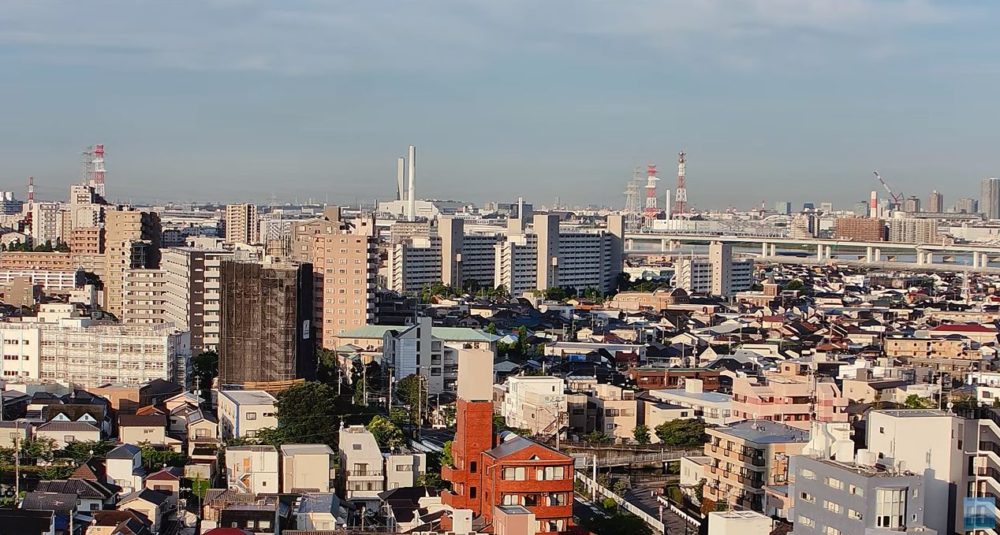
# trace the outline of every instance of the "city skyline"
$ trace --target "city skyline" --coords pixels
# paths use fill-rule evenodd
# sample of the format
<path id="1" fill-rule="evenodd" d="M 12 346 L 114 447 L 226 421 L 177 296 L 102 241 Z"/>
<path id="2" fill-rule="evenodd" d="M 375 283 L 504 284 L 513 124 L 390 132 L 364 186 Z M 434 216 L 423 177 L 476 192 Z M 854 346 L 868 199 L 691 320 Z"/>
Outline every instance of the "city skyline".
<path id="1" fill-rule="evenodd" d="M 0 83 L 0 98 L 15 103 L 0 129 L 0 188 L 20 192 L 34 175 L 39 198 L 60 199 L 80 175 L 79 152 L 94 142 L 108 145 L 108 186 L 111 199 L 140 202 L 314 200 L 345 203 L 393 197 L 395 160 L 411 143 L 422 147 L 420 197 L 482 201 L 528 197 L 540 206 L 558 197 L 568 205 L 602 204 L 621 208 L 632 167 L 659 164 L 662 189 L 672 189 L 676 152 L 688 152 L 688 195 L 698 209 L 829 201 L 846 210 L 878 188 L 870 173 L 877 168 L 898 191 L 925 199 L 933 189 L 944 193 L 946 209 L 961 197 L 977 197 L 981 179 L 1000 174 L 992 156 L 991 126 L 999 118 L 989 91 L 998 75 L 995 39 L 986 38 L 997 9 L 972 2 L 890 1 L 788 2 L 658 2 L 609 7 L 598 4 L 457 3 L 344 6 L 228 0 L 167 8 L 106 1 L 96 8 L 37 1 L 10 6 L 0 18 L 0 38 L 11 52 L 0 56 L 8 80 Z"/>

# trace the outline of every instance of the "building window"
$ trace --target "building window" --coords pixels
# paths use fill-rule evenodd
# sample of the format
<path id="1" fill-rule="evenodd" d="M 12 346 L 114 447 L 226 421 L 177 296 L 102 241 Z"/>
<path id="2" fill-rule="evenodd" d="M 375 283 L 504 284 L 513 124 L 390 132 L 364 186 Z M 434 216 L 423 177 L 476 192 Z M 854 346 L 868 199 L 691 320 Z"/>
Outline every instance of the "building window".
<path id="1" fill-rule="evenodd" d="M 470 464 L 470 473 L 476 473 L 477 471 L 477 462 L 475 461 L 471 461 Z"/>
<path id="2" fill-rule="evenodd" d="M 475 487 L 470 487 L 470 495 L 469 493 L 470 498 L 474 498 L 473 499 L 477 497 L 477 488 Z"/>
<path id="3" fill-rule="evenodd" d="M 257 416 L 258 415 L 254 412 L 248 412 L 246 415 L 246 419 L 249 420 L 256 420 Z"/>
<path id="4" fill-rule="evenodd" d="M 842 510 L 842 506 L 840 504 L 827 500 L 823 502 L 825 509 L 836 514 L 841 514 Z"/>
<path id="5" fill-rule="evenodd" d="M 905 520 L 906 508 L 905 504 L 907 488 L 880 488 L 876 490 L 876 525 L 881 528 L 892 529 L 904 529 L 906 526 Z"/>
<path id="6" fill-rule="evenodd" d="M 831 477 L 827 477 L 825 481 L 828 486 L 835 489 L 839 490 L 843 490 L 843 483 L 841 480 Z"/>
<path id="7" fill-rule="evenodd" d="M 806 492 L 802 492 L 800 495 L 800 499 L 808 503 L 815 503 L 815 496 L 810 494 Z"/>
<path id="8" fill-rule="evenodd" d="M 825 526 L 823 531 L 824 535 L 840 535 L 840 530 L 831 526 Z"/>
<path id="9" fill-rule="evenodd" d="M 813 480 L 814 480 L 816 476 L 814 472 L 808 469 L 804 469 L 800 472 L 800 476 L 806 479 Z"/>
<path id="10" fill-rule="evenodd" d="M 522 481 L 526 480 L 526 472 L 524 467 L 508 467 L 504 468 L 503 475 L 503 479 L 508 480 L 518 481 Z"/>
<path id="11" fill-rule="evenodd" d="M 804 516 L 800 515 L 796 521 L 803 526 L 811 528 L 815 526 L 815 522 L 811 518 Z"/>
<path id="12" fill-rule="evenodd" d="M 848 509 L 848 517 L 852 519 L 853 520 L 857 520 L 859 521 L 863 520 L 862 514 L 859 512 L 853 509 Z"/>
<path id="13" fill-rule="evenodd" d="M 849 488 L 849 493 L 856 496 L 863 497 L 864 495 L 864 489 L 855 485 L 850 485 Z"/>

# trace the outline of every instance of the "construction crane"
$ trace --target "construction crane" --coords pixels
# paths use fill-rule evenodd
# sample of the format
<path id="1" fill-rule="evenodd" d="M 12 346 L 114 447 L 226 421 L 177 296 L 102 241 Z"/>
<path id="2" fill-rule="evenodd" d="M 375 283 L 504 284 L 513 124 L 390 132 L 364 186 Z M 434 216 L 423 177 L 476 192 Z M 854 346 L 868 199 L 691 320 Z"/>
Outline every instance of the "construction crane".
<path id="1" fill-rule="evenodd" d="M 898 194 L 894 193 L 891 188 L 887 183 L 880 175 L 877 171 L 874 171 L 874 176 L 881 184 L 889 195 L 893 202 L 897 206 L 901 205 L 904 199 L 904 195 L 902 193 Z"/>

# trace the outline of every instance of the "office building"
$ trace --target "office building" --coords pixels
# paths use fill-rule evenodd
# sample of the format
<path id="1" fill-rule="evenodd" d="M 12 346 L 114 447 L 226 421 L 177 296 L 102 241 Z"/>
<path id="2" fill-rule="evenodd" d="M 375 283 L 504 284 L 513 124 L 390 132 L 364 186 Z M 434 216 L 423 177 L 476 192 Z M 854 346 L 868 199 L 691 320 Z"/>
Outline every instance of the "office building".
<path id="1" fill-rule="evenodd" d="M 784 485 L 788 483 L 788 457 L 801 452 L 809 439 L 809 432 L 780 423 L 763 420 L 739 422 L 728 426 L 705 429 L 709 440 L 704 447 L 704 454 L 711 458 L 705 472 L 706 484 L 703 492 L 704 500 L 713 505 L 723 502 L 729 504 L 730 508 L 749 509 L 760 512 L 764 510 L 764 486 Z"/>
<path id="2" fill-rule="evenodd" d="M 161 270 L 165 276 L 164 319 L 179 328 L 190 332 L 192 350 L 195 355 L 205 351 L 217 351 L 221 340 L 221 299 L 221 268 L 223 260 L 235 258 L 236 253 L 229 251 L 185 247 L 164 249 L 161 258 Z"/>
<path id="3" fill-rule="evenodd" d="M 935 190 L 930 193 L 926 207 L 926 212 L 935 213 L 940 213 L 944 212 L 944 195 Z"/>
<path id="4" fill-rule="evenodd" d="M 0 215 L 16 215 L 21 214 L 23 207 L 23 202 L 14 198 L 14 192 L 6 191 L 4 192 L 0 192 Z"/>
<path id="5" fill-rule="evenodd" d="M 838 217 L 834 223 L 834 230 L 833 235 L 835 239 L 865 242 L 880 242 L 885 240 L 885 224 L 883 220 L 864 217 Z"/>
<path id="6" fill-rule="evenodd" d="M 753 284 L 753 260 L 732 260 L 732 245 L 719 242 L 712 242 L 709 247 L 708 258 L 682 258 L 675 263 L 674 286 L 690 293 L 700 293 L 730 297 L 741 291 L 749 290 Z"/>
<path id="7" fill-rule="evenodd" d="M 260 243 L 259 229 L 260 223 L 257 206 L 252 204 L 230 204 L 225 207 L 225 243 L 255 245 Z"/>
<path id="8" fill-rule="evenodd" d="M 893 218 L 888 220 L 888 233 L 890 242 L 901 243 L 931 244 L 940 242 L 937 236 L 937 221 L 933 219 L 903 218 Z"/>
<path id="9" fill-rule="evenodd" d="M 102 279 L 104 283 L 105 309 L 119 317 L 123 311 L 123 302 L 125 274 L 129 270 L 139 268 L 159 268 L 161 227 L 158 214 L 130 209 L 109 210 L 105 215 L 105 267 Z"/>
<path id="10" fill-rule="evenodd" d="M 313 306 L 312 265 L 278 261 L 268 257 L 262 262 L 223 260 L 221 267 L 221 341 L 219 347 L 219 385 L 236 385 L 252 383 L 278 383 L 299 379 L 313 379 L 316 368 L 315 348 L 311 333 Z"/>
<path id="11" fill-rule="evenodd" d="M 313 266 L 313 280 L 314 332 L 319 346 L 334 350 L 333 338 L 346 330 L 374 323 L 378 253 L 373 219 L 360 219 L 350 222 L 342 220 L 339 207 L 327 207 L 323 219 L 296 223 L 292 232 L 292 259 L 301 262 L 310 262 Z"/>
<path id="12" fill-rule="evenodd" d="M 919 198 L 915 196 L 911 196 L 903 200 L 902 207 L 902 211 L 908 213 L 917 213 L 921 211 L 921 206 Z"/>
<path id="13" fill-rule="evenodd" d="M 981 183 L 981 192 L 979 204 L 980 213 L 983 213 L 987 220 L 991 220 L 1000 218 L 1000 178 L 984 178 Z"/>
<path id="14" fill-rule="evenodd" d="M 774 207 L 776 213 L 780 215 L 791 215 L 792 206 L 790 202 L 786 201 L 776 201 Z"/>

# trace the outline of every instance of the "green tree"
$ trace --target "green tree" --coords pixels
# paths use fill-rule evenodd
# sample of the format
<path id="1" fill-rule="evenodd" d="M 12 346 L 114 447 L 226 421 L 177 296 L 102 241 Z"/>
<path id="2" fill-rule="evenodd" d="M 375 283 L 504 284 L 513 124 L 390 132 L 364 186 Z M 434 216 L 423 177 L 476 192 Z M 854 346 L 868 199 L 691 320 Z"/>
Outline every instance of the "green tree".
<path id="1" fill-rule="evenodd" d="M 930 399 L 921 397 L 916 394 L 911 394 L 905 399 L 904 404 L 905 407 L 911 409 L 922 409 L 933 408 L 935 405 L 934 401 Z"/>
<path id="2" fill-rule="evenodd" d="M 214 351 L 205 351 L 194 357 L 191 361 L 193 372 L 197 380 L 198 388 L 203 392 L 212 388 L 213 381 L 218 375 L 218 365 L 219 361 L 218 354 Z"/>
<path id="3" fill-rule="evenodd" d="M 277 395 L 276 413 L 278 421 L 278 428 L 285 443 L 327 444 L 335 447 L 337 441 L 338 419 L 335 404 L 336 392 L 328 385 L 317 382 L 306 382 L 291 386 Z"/>
<path id="4" fill-rule="evenodd" d="M 486 333 L 493 335 L 497 335 L 497 328 L 495 324 L 491 322 L 487 325 L 485 329 L 484 329 Z"/>
<path id="5" fill-rule="evenodd" d="M 336 388 L 340 379 L 338 360 L 336 352 L 325 348 L 316 348 L 317 364 L 317 381 L 331 386 Z"/>
<path id="6" fill-rule="evenodd" d="M 640 424 L 635 427 L 633 431 L 633 435 L 634 439 L 638 444 L 643 445 L 649 444 L 651 441 L 650 431 L 649 427 L 643 424 Z"/>
<path id="7" fill-rule="evenodd" d="M 454 462 L 452 452 L 453 441 L 449 440 L 444 443 L 440 461 L 442 466 L 454 466 Z"/>
<path id="8" fill-rule="evenodd" d="M 355 380 L 353 386 L 354 390 L 352 400 L 354 405 L 361 406 L 365 406 L 366 404 L 365 395 L 367 391 L 367 376 L 363 374 Z"/>
<path id="9" fill-rule="evenodd" d="M 612 443 L 614 439 L 610 436 L 603 432 L 595 430 L 590 433 L 586 434 L 583 438 L 588 444 L 595 445 L 601 445 L 608 444 Z"/>
<path id="10" fill-rule="evenodd" d="M 166 466 L 171 467 L 183 467 L 187 461 L 186 455 L 167 449 L 160 449 L 151 445 L 147 441 L 139 444 L 142 462 L 147 471 L 157 471 Z"/>
<path id="11" fill-rule="evenodd" d="M 85 462 L 91 458 L 103 458 L 109 451 L 115 447 L 115 442 L 111 441 L 88 441 L 84 442 L 73 442 L 67 443 L 64 449 L 57 452 L 55 455 L 59 457 L 68 457 L 79 463 Z"/>
<path id="12" fill-rule="evenodd" d="M 41 438 L 29 439 L 21 443 L 21 458 L 24 459 L 39 461 L 50 461 L 54 458 L 55 442 L 52 438 Z"/>
<path id="13" fill-rule="evenodd" d="M 447 486 L 438 473 L 429 471 L 418 476 L 415 482 L 417 487 L 428 487 L 436 489 L 441 489 Z"/>
<path id="14" fill-rule="evenodd" d="M 404 446 L 404 439 L 402 431 L 389 419 L 380 415 L 376 415 L 367 425 L 367 430 L 373 434 L 380 447 L 384 449 L 392 449 Z"/>
<path id="15" fill-rule="evenodd" d="M 794 279 L 785 286 L 784 290 L 796 291 L 800 291 L 804 289 L 804 284 L 802 280 L 798 279 Z"/>
<path id="16" fill-rule="evenodd" d="M 251 439 L 256 443 L 270 445 L 278 448 L 287 441 L 282 430 L 270 427 L 266 427 L 258 430 L 254 439 Z"/>
<path id="17" fill-rule="evenodd" d="M 656 426 L 655 434 L 665 446 L 683 447 L 698 446 L 703 444 L 705 426 L 704 422 L 698 419 L 675 419 Z"/>
<path id="18" fill-rule="evenodd" d="M 403 404 L 408 406 L 410 416 L 408 421 L 412 424 L 419 424 L 421 417 L 417 410 L 426 404 L 426 381 L 420 376 L 414 374 L 403 378 L 396 384 L 397 392 L 397 399 Z"/>

